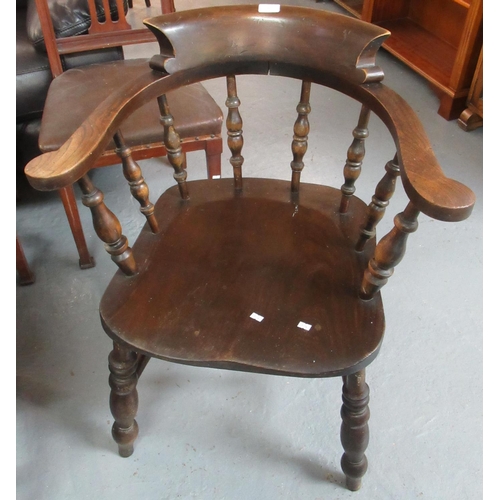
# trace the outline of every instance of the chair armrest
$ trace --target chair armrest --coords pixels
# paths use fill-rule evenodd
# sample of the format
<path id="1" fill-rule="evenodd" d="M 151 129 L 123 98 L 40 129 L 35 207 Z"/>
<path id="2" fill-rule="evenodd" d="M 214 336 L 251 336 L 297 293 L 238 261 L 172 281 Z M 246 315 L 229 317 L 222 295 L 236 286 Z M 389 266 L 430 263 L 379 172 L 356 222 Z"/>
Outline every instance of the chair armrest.
<path id="1" fill-rule="evenodd" d="M 419 210 L 430 217 L 445 221 L 458 221 L 466 219 L 470 215 L 475 203 L 475 195 L 468 187 L 457 181 L 446 177 L 435 156 L 427 136 L 417 115 L 405 100 L 398 94 L 382 84 L 373 84 L 357 87 L 358 97 L 370 106 L 386 125 L 391 133 L 396 144 L 398 160 L 404 189 L 410 200 L 415 206 Z"/>
<path id="2" fill-rule="evenodd" d="M 157 92 L 157 84 L 168 76 L 152 71 L 147 62 L 144 66 L 144 72 L 135 79 L 125 85 L 117 92 L 112 93 L 103 101 L 99 105 L 74 133 L 57 151 L 47 152 L 35 158 L 26 165 L 25 173 L 30 184 L 36 189 L 42 191 L 58 190 L 75 183 L 91 169 L 109 144 L 120 123 L 147 102 L 163 92 Z M 174 85 L 178 78 L 168 77 Z M 172 86 L 167 85 L 162 87 L 168 90 Z"/>

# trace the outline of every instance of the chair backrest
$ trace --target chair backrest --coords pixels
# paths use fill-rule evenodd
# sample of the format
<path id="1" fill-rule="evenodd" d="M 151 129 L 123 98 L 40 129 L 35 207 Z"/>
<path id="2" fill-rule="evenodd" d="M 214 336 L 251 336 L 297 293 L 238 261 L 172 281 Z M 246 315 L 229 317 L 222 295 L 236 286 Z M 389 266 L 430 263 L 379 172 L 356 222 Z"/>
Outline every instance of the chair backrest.
<path id="1" fill-rule="evenodd" d="M 141 76 L 105 101 L 59 151 L 44 155 L 29 164 L 25 172 L 33 186 L 41 190 L 54 189 L 78 181 L 84 193 L 96 200 L 95 189 L 86 174 L 124 119 L 149 99 L 158 98 L 162 109 L 161 97 L 165 92 L 197 81 L 223 77 L 227 79 L 228 139 L 236 191 L 242 190 L 243 135 L 235 75 L 244 74 L 277 75 L 302 80 L 302 89 L 293 131 L 291 196 L 299 196 L 301 173 L 308 140 L 311 83 L 323 85 L 353 98 L 361 104 L 361 111 L 353 133 L 354 139 L 347 152 L 339 211 L 346 214 L 360 172 L 369 115 L 373 111 L 385 124 L 394 139 L 396 154 L 387 164 L 385 173 L 376 187 L 356 246 L 360 252 L 375 235 L 375 230 L 394 191 L 399 174 L 410 203 L 395 219 L 395 226 L 378 244 L 361 285 L 361 297 L 369 299 L 385 284 L 403 255 L 407 236 L 417 229 L 417 218 L 420 212 L 442 221 L 459 221 L 468 217 L 475 202 L 474 194 L 464 185 L 445 176 L 436 159 L 419 119 L 409 105 L 397 94 L 381 83 L 384 74 L 375 61 L 377 50 L 390 33 L 379 27 L 348 17 L 319 10 L 277 5 L 275 12 L 263 12 L 262 7 L 245 5 L 183 11 L 147 20 L 145 24 L 153 31 L 160 45 L 160 54 L 153 57 Z M 181 145 L 172 122 L 165 122 L 165 133 L 167 148 L 182 198 L 187 200 L 189 196 L 186 173 L 182 168 Z M 136 273 L 131 250 L 121 238 L 120 249 L 109 251 L 117 264 L 127 275 Z M 102 227 L 110 217 L 100 198 L 92 208 L 100 218 L 95 227 L 103 234 Z M 115 240 L 120 226 L 113 222 Z"/>
<path id="2" fill-rule="evenodd" d="M 155 38 L 148 29 L 143 27 L 134 29 L 127 21 L 126 16 L 125 4 L 123 0 L 87 0 L 90 19 L 90 26 L 87 33 L 75 36 L 56 38 L 48 0 L 35 0 L 46 49 L 52 73 L 55 78 L 63 72 L 61 56 L 67 54 L 135 44 L 153 42 Z M 173 0 L 161 0 L 161 13 L 166 14 L 175 11 Z"/>

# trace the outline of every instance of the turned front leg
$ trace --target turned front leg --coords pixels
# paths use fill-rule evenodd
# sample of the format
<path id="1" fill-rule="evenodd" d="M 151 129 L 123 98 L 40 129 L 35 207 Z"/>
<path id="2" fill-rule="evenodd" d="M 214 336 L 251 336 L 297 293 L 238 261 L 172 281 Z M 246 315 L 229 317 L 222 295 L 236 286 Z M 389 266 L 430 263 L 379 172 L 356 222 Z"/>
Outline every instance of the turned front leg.
<path id="1" fill-rule="evenodd" d="M 343 404 L 341 410 L 342 423 L 341 430 L 341 441 L 345 452 L 342 457 L 341 462 L 342 469 L 346 476 L 346 485 L 349 490 L 354 491 L 359 490 L 361 486 L 361 479 L 366 472 L 368 463 L 364 452 L 368 446 L 369 438 L 369 431 L 368 427 L 369 411 L 368 405 L 369 399 L 369 388 L 365 381 L 365 369 L 343 378 L 344 382 L 343 387 Z"/>
<path id="2" fill-rule="evenodd" d="M 112 429 L 112 435 L 119 448 L 119 454 L 123 457 L 128 457 L 134 452 L 133 444 L 138 434 L 138 425 L 135 419 L 138 407 L 138 396 L 136 387 L 138 377 L 137 372 L 138 358 L 135 352 L 114 343 L 114 347 L 109 356 L 109 367 L 110 371 L 109 384 L 111 388 L 110 401 L 111 412 L 115 420 Z"/>

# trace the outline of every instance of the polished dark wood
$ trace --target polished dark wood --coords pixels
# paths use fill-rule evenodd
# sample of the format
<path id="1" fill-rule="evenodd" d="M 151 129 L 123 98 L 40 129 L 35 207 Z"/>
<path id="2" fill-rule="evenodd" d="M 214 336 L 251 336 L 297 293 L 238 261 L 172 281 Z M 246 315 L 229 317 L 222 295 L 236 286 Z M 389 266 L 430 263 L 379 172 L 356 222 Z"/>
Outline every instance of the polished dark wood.
<path id="1" fill-rule="evenodd" d="M 418 227 L 417 219 L 420 213 L 411 202 L 407 206 L 404 211 L 397 215 L 394 220 L 395 225 L 393 229 L 379 241 L 376 247 L 374 256 L 370 261 L 363 278 L 360 295 L 363 299 L 370 300 L 384 286 L 392 275 L 394 271 L 395 266 L 400 263 L 405 253 L 408 235 L 416 231 Z"/>
<path id="2" fill-rule="evenodd" d="M 338 212 L 341 194 L 338 189 L 302 183 L 299 196 L 291 194 L 289 182 L 282 180 L 271 181 L 246 177 L 241 191 L 234 191 L 233 179 L 222 179 L 208 184 L 203 181 L 190 181 L 190 201 L 182 201 L 175 186 L 171 188 L 155 203 L 160 226 L 157 236 L 145 227 L 133 245 L 138 272 L 131 278 L 118 273 L 111 282 L 101 302 L 101 315 L 104 328 L 116 340 L 124 341 L 138 352 L 177 362 L 223 368 L 234 367 L 251 371 L 302 376 L 330 376 L 361 368 L 376 355 L 382 337 L 384 321 L 379 297 L 368 303 L 358 298 L 359 286 L 375 244 L 371 240 L 363 252 L 356 252 L 355 245 L 367 206 L 357 198 L 352 199 L 352 214 L 344 215 Z M 301 321 L 312 326 L 307 332 L 297 326 Z M 252 312 L 265 317 L 262 322 L 251 319 Z M 205 261 L 207 265 L 192 265 Z"/>
<path id="3" fill-rule="evenodd" d="M 356 248 L 359 252 L 363 249 L 367 240 L 375 237 L 377 225 L 383 217 L 390 200 L 394 193 L 396 186 L 396 180 L 400 174 L 400 170 L 397 161 L 397 156 L 393 160 L 388 162 L 385 167 L 386 172 L 384 176 L 378 184 L 371 202 L 368 207 L 366 223 L 362 226 L 360 236 Z"/>
<path id="4" fill-rule="evenodd" d="M 132 158 L 131 149 L 126 146 L 123 136 L 120 131 L 117 131 L 114 137 L 116 148 L 116 154 L 122 159 L 123 173 L 129 184 L 131 193 L 135 199 L 139 202 L 141 213 L 144 214 L 153 233 L 158 232 L 158 224 L 154 212 L 154 205 L 149 198 L 149 189 L 142 175 L 141 169 L 137 162 Z"/>
<path id="5" fill-rule="evenodd" d="M 302 81 L 300 101 L 296 108 L 298 115 L 293 129 L 294 133 L 293 137 L 292 146 L 293 159 L 291 163 L 292 174 L 291 189 L 294 193 L 299 191 L 300 177 L 304 164 L 303 159 L 308 147 L 309 122 L 308 115 L 311 110 L 310 102 L 311 82 Z"/>
<path id="6" fill-rule="evenodd" d="M 115 344 L 110 359 L 112 396 L 111 405 L 115 421 L 113 433 L 122 456 L 130 455 L 137 432 L 137 379 L 152 357 L 182 364 L 297 377 L 344 377 L 341 436 L 344 452 L 341 462 L 348 490 L 359 489 L 367 464 L 369 390 L 365 380 L 365 370 L 381 349 L 385 323 L 380 290 L 404 256 L 408 235 L 416 230 L 419 213 L 447 222 L 466 219 L 474 206 L 475 196 L 464 184 L 444 176 L 419 119 L 404 99 L 382 83 L 383 72 L 375 63 L 376 51 L 389 34 L 385 30 L 348 17 L 314 9 L 281 6 L 278 13 L 260 13 L 255 6 L 226 6 L 175 13 L 146 21 L 159 41 L 160 51 L 134 80 L 106 99 L 59 150 L 33 160 L 25 170 L 32 185 L 42 190 L 59 189 L 78 180 L 94 213 L 97 233 L 114 252 L 122 243 L 121 229 L 102 203 L 102 196 L 89 182 L 87 173 L 126 118 L 152 98 L 158 99 L 165 130 L 165 143 L 179 183 L 166 190 L 155 204 L 156 234 L 146 224 L 133 245 L 134 265 L 128 272 L 121 263 L 126 252 L 114 254 L 121 266 L 108 285 L 100 304 L 101 325 Z M 246 74 L 279 75 L 303 82 L 292 137 L 292 181 L 242 176 L 243 123 L 235 77 Z M 180 142 L 164 96 L 167 91 L 213 77 L 226 79 L 228 144 L 234 178 L 187 181 Z M 361 103 L 361 110 L 348 153 L 341 189 L 300 181 L 309 136 L 309 98 L 315 84 L 324 85 Z M 391 133 L 396 151 L 368 206 L 353 192 L 362 163 L 369 115 L 376 114 Z M 394 227 L 377 244 L 375 230 L 393 193 L 398 174 L 409 202 L 394 220 Z M 268 158 L 261 150 L 261 162 L 265 166 Z"/>
<path id="7" fill-rule="evenodd" d="M 134 449 L 133 445 L 138 433 L 138 425 L 135 419 L 138 407 L 138 393 L 136 388 L 138 377 L 137 371 L 138 365 L 138 357 L 136 353 L 117 343 L 113 343 L 113 349 L 108 358 L 109 368 L 110 372 L 109 383 L 111 389 L 110 398 L 110 408 L 115 421 L 112 428 L 112 435 L 119 448 L 119 452 L 120 456 L 125 457 L 132 455 Z"/>
<path id="8" fill-rule="evenodd" d="M 242 129 L 243 125 L 242 117 L 239 112 L 240 101 L 237 94 L 237 90 L 236 79 L 234 75 L 230 75 L 226 77 L 227 93 L 227 98 L 225 104 L 228 109 L 226 124 L 228 137 L 227 141 L 231 154 L 230 162 L 233 168 L 234 181 L 236 190 L 242 190 L 242 166 L 245 158 L 241 155 L 244 142 Z"/>
<path id="9" fill-rule="evenodd" d="M 188 189 L 186 183 L 187 174 L 185 168 L 185 155 L 181 146 L 181 140 L 179 135 L 175 129 L 173 116 L 171 115 L 166 96 L 162 95 L 158 97 L 158 102 L 161 117 L 160 120 L 164 128 L 164 141 L 169 161 L 174 169 L 174 177 L 178 184 L 179 191 L 183 199 L 189 198 Z"/>
<path id="10" fill-rule="evenodd" d="M 82 199 L 83 204 L 91 210 L 94 227 L 96 233 L 105 244 L 106 251 L 110 254 L 112 259 L 126 275 L 132 275 L 136 273 L 136 266 L 134 257 L 128 244 L 128 240 L 122 233 L 121 225 L 117 217 L 109 209 L 104 203 L 104 196 L 102 192 L 94 186 L 89 177 L 85 174 L 78 182 L 83 194 Z"/>

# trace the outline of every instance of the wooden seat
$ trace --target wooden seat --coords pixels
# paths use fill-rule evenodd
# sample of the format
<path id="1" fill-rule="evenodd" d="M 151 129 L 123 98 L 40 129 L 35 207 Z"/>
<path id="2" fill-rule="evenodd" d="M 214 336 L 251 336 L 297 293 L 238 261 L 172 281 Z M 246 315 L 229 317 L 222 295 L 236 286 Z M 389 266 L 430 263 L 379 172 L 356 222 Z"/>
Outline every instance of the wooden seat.
<path id="1" fill-rule="evenodd" d="M 365 369 L 379 353 L 384 331 L 384 316 L 380 292 L 403 257 L 408 236 L 417 229 L 419 213 L 445 222 L 467 219 L 476 199 L 466 186 L 443 175 L 418 118 L 404 99 L 382 84 L 383 73 L 375 61 L 376 52 L 389 33 L 378 27 L 344 16 L 313 9 L 283 6 L 264 13 L 259 6 L 227 6 L 181 12 L 151 19 L 146 22 L 158 39 L 160 51 L 135 79 L 107 98 L 59 149 L 31 161 L 25 172 L 34 187 L 47 191 L 78 181 L 83 193 L 83 203 L 91 209 L 96 231 L 118 268 L 102 298 L 100 311 L 103 328 L 114 342 L 109 358 L 113 436 L 123 457 L 130 456 L 139 430 L 135 418 L 138 406 L 137 381 L 151 357 L 183 364 L 298 377 L 343 376 L 341 441 L 345 451 L 341 463 L 349 490 L 359 489 L 367 467 L 369 389 L 365 379 Z M 177 185 L 166 190 L 147 214 L 148 222 L 131 248 L 118 221 L 104 203 L 104 195 L 86 175 L 125 119 L 156 96 L 162 110 L 164 93 L 200 80 L 225 77 L 227 89 L 227 130 L 233 178 L 187 181 L 180 138 L 173 121 L 166 125 L 165 140 Z M 296 122 L 290 126 L 292 181 L 244 177 L 243 124 L 235 77 L 240 74 L 257 74 L 273 85 L 271 74 L 300 80 Z M 309 135 L 310 94 L 318 83 L 359 101 L 360 115 L 353 119 L 353 141 L 347 148 L 341 188 L 300 182 Z M 368 204 L 354 194 L 364 156 L 370 113 L 379 116 L 394 138 L 395 156 L 388 160 Z M 394 227 L 377 242 L 376 229 L 394 192 L 399 175 L 409 202 L 394 219 Z M 262 151 L 262 168 L 267 167 L 266 151 Z"/>
<path id="2" fill-rule="evenodd" d="M 121 2 L 111 3 L 107 0 L 96 5 L 95 0 L 88 0 L 88 13 L 90 17 L 88 33 L 74 37 L 56 38 L 47 0 L 36 0 L 41 29 L 54 79 L 50 85 L 45 103 L 38 142 L 41 152 L 56 151 L 63 144 L 112 90 L 117 90 L 128 80 L 133 79 L 147 61 L 139 59 L 92 64 L 64 71 L 61 56 L 112 47 L 118 47 L 154 41 L 151 32 L 145 27 L 133 29 L 128 23 L 124 6 Z M 179 133 L 185 145 L 185 152 L 203 150 L 206 156 L 208 177 L 220 177 L 222 144 L 221 131 L 223 117 L 221 109 L 200 83 L 167 93 L 168 113 L 176 117 Z M 164 128 L 158 118 L 158 103 L 153 99 L 136 112 L 122 127 L 122 136 L 120 144 L 112 140 L 94 167 L 110 166 L 125 161 L 121 151 L 127 151 L 127 161 L 135 161 L 150 158 L 167 156 L 163 139 Z M 88 251 L 73 190 L 69 185 L 61 191 L 61 196 L 80 257 L 80 266 L 84 268 L 93 267 L 94 262 Z M 173 12 L 175 8 L 172 0 L 161 0 L 162 13 Z M 72 110 L 67 113 L 60 110 Z"/>
<path id="3" fill-rule="evenodd" d="M 325 376 L 343 373 L 366 365 L 377 353 L 383 334 L 383 313 L 380 300 L 364 301 L 358 297 L 358 288 L 374 244 L 359 253 L 354 249 L 366 207 L 359 199 L 352 200 L 356 209 L 347 218 L 339 213 L 340 191 L 329 187 L 305 184 L 301 185 L 300 202 L 290 197 L 290 186 L 286 180 L 245 179 L 243 192 L 235 195 L 232 179 L 214 182 L 209 191 L 205 182 L 190 182 L 191 201 L 187 204 L 180 202 L 176 187 L 170 188 L 156 203 L 156 215 L 159 222 L 158 235 L 145 228 L 134 244 L 134 254 L 139 272 L 132 278 L 118 272 L 104 294 L 101 304 L 101 316 L 104 328 L 114 339 L 124 340 L 138 351 L 176 362 L 308 376 Z M 261 321 L 252 318 L 253 313 L 263 317 Z M 167 268 L 164 261 L 176 263 Z"/>

